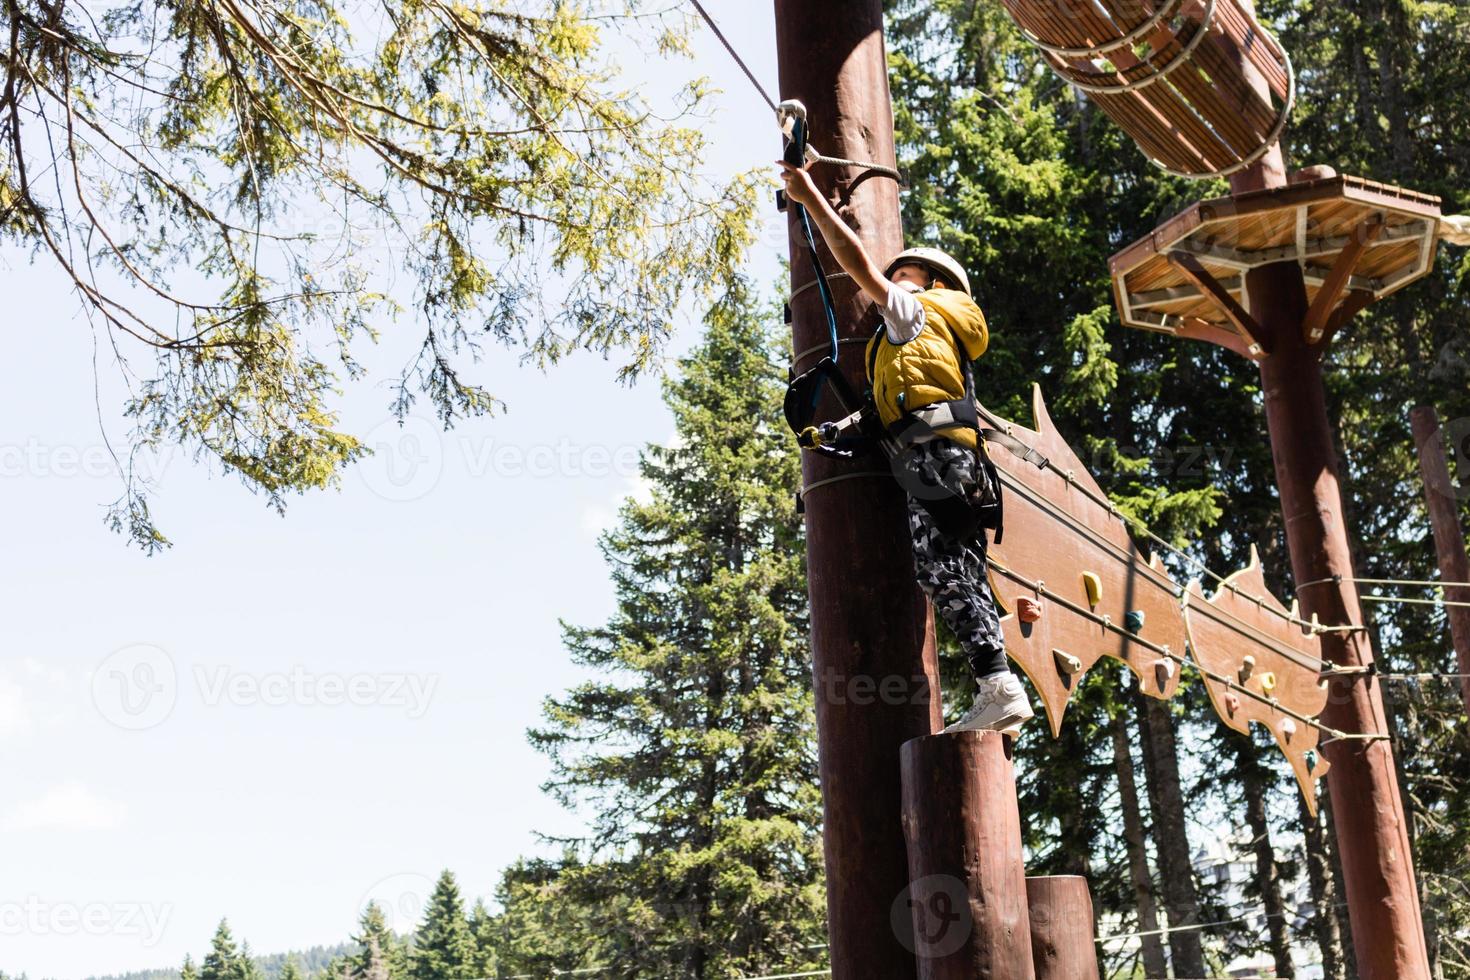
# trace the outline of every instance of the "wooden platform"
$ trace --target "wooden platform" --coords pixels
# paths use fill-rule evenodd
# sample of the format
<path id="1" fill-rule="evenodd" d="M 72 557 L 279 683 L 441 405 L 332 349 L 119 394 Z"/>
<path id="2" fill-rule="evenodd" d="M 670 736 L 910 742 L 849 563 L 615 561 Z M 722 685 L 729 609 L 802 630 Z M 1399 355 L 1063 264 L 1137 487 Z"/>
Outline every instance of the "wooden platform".
<path id="1" fill-rule="evenodd" d="M 1317 344 L 1363 308 L 1429 274 L 1435 260 L 1441 214 L 1439 198 L 1357 177 L 1338 175 L 1278 188 L 1200 202 L 1110 259 L 1116 304 L 1125 326 L 1214 342 L 1257 360 L 1265 353 L 1248 311 L 1242 307 L 1244 276 L 1250 269 L 1293 260 L 1303 266 L 1311 308 L 1304 326 L 1308 341 Z"/>

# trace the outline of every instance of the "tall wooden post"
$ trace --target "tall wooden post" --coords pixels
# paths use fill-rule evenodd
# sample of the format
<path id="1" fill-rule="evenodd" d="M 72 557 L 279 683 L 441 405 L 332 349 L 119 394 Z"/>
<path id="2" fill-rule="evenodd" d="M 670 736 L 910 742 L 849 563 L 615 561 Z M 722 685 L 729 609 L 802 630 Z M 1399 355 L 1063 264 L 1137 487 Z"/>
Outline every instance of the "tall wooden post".
<path id="1" fill-rule="evenodd" d="M 931 615 L 914 579 L 904 500 L 897 485 L 880 463 L 836 463 L 807 453 L 804 464 L 809 590 L 824 823 L 831 965 L 835 980 L 914 978 L 915 958 L 894 927 L 892 908 L 905 902 L 908 881 L 901 811 L 900 747 L 906 741 L 936 732 L 941 717 Z M 809 111 L 811 142 L 827 155 L 893 164 L 895 153 L 880 0 L 850 0 L 838 9 L 824 0 L 775 0 L 781 97 L 802 100 Z M 821 165 L 813 172 L 819 187 L 840 201 L 839 211 L 879 261 L 900 251 L 903 243 L 896 182 L 869 178 L 852 187 L 858 171 Z M 798 371 L 810 369 L 825 352 L 826 327 L 818 294 L 813 277 L 795 220 L 791 221 L 793 343 Z M 843 339 L 865 338 L 869 305 L 848 278 L 832 280 Z M 844 371 L 861 391 L 861 347 L 851 342 L 842 347 Z M 829 275 L 839 268 L 823 251 Z"/>
<path id="2" fill-rule="evenodd" d="M 910 887 L 909 903 L 920 980 L 1036 980 L 1021 831 L 1008 738 L 999 733 L 968 731 L 916 739 L 903 746 L 904 823 L 907 834 Z"/>
<path id="3" fill-rule="evenodd" d="M 1263 331 L 1267 355 L 1260 360 L 1266 414 L 1294 579 L 1301 584 L 1342 575 L 1341 583 L 1326 583 L 1301 591 L 1301 611 L 1327 624 L 1362 624 L 1364 620 L 1355 585 L 1322 374 L 1322 346 L 1307 337 L 1308 300 L 1303 267 L 1295 260 L 1252 268 L 1244 277 L 1245 307 Z M 1404 809 L 1388 741 L 1342 741 L 1328 744 L 1323 752 L 1332 765 L 1327 775 L 1360 976 L 1363 980 L 1416 980 L 1429 977 L 1427 950 Z M 1386 733 L 1388 724 L 1378 685 L 1359 675 L 1337 680 L 1322 718 L 1327 725 L 1349 733 Z M 1278 142 L 1260 161 L 1231 178 L 1231 191 L 1237 195 L 1287 184 L 1284 154 Z M 1344 666 L 1362 666 L 1373 662 L 1368 638 L 1362 631 L 1323 633 L 1321 649 L 1326 659 Z M 1256 75 L 1252 80 L 1261 89 L 1266 83 Z"/>
<path id="4" fill-rule="evenodd" d="M 1418 406 L 1411 411 L 1411 427 L 1418 450 L 1441 579 L 1446 582 L 1470 582 L 1470 560 L 1459 515 L 1459 501 L 1448 466 L 1437 413 L 1432 406 Z M 1449 606 L 1447 615 L 1457 659 L 1463 701 L 1470 715 L 1470 606 Z M 1470 603 L 1470 587 L 1445 587 L 1445 599 L 1451 602 Z M 1459 476 L 1462 492 L 1470 491 L 1470 475 L 1462 472 Z"/>

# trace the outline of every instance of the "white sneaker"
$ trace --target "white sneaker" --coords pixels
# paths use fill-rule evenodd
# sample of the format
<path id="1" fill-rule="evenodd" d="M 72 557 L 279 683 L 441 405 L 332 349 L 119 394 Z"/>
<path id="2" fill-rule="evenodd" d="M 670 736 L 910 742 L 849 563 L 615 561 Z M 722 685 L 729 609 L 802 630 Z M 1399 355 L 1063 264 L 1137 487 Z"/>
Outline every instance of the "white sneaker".
<path id="1" fill-rule="evenodd" d="M 994 730 L 1016 737 L 1022 724 L 1035 716 L 1020 680 L 1012 672 L 1006 672 L 979 679 L 977 692 L 973 706 L 960 720 L 942 730 L 946 733 L 973 730 Z"/>

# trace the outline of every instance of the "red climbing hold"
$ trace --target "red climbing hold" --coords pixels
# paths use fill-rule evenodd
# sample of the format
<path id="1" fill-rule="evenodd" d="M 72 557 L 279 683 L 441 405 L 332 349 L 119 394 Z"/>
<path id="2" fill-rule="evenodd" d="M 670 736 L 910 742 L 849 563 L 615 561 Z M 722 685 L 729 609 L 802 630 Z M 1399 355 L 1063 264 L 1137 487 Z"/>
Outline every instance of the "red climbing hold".
<path id="1" fill-rule="evenodd" d="M 1032 623 L 1039 621 L 1042 617 L 1042 605 L 1034 599 L 1020 596 L 1017 600 L 1017 615 L 1021 622 Z"/>

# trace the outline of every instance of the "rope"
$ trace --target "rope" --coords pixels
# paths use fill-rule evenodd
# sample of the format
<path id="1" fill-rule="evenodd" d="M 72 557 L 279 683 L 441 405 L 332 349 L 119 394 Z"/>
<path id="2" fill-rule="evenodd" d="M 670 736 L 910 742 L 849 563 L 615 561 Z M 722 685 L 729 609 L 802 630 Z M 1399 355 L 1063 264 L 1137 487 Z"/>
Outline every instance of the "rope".
<path id="1" fill-rule="evenodd" d="M 794 356 L 791 368 L 794 371 L 799 364 L 808 357 L 815 353 L 819 353 L 828 349 L 828 344 L 824 343 L 807 349 Z M 868 338 L 841 338 L 839 344 L 867 344 Z"/>
<path id="2" fill-rule="evenodd" d="M 689 0 L 693 5 L 734 60 L 743 71 L 752 84 L 770 108 L 773 113 L 777 111 L 777 104 L 762 85 L 706 10 L 700 0 Z"/>
<path id="3" fill-rule="evenodd" d="M 803 499 L 813 490 L 826 486 L 854 479 L 871 477 L 892 478 L 892 473 L 885 471 L 859 471 L 817 481 L 802 488 L 801 495 Z"/>
<path id="4" fill-rule="evenodd" d="M 1439 599 L 1419 599 L 1368 594 L 1359 597 L 1361 601 L 1370 601 L 1384 603 L 1423 605 L 1462 608 L 1470 608 L 1470 602 Z"/>
<path id="5" fill-rule="evenodd" d="M 895 168 L 873 162 L 857 161 L 817 154 L 813 159 L 817 162 L 835 166 L 856 168 L 874 172 L 881 175 L 889 177 L 901 184 L 905 181 L 900 171 Z"/>
<path id="6" fill-rule="evenodd" d="M 1179 664 L 1191 668 L 1203 676 L 1225 686 L 1227 690 L 1233 691 L 1266 705 L 1278 712 L 1330 736 L 1322 745 L 1334 741 L 1372 741 L 1385 740 L 1390 736 L 1379 734 L 1345 733 L 1324 724 L 1319 721 L 1280 704 L 1279 699 L 1263 695 L 1239 684 L 1233 679 L 1214 672 L 1193 660 L 1175 653 L 1167 646 L 1156 644 L 1112 622 L 1109 616 L 1097 614 L 1046 588 L 1044 583 L 1031 581 L 1006 567 L 987 555 L 987 564 L 1009 579 L 1121 636 Z"/>
<path id="7" fill-rule="evenodd" d="M 1297 592 L 1309 587 L 1327 583 L 1338 584 L 1345 582 L 1357 584 L 1419 586 L 1437 588 L 1470 588 L 1470 582 L 1446 582 L 1438 580 L 1413 580 L 1345 577 L 1338 574 L 1330 577 L 1307 582 L 1297 586 Z"/>
<path id="8" fill-rule="evenodd" d="M 809 289 L 815 288 L 818 284 L 817 280 L 813 280 L 792 291 L 787 302 L 794 300 Z M 833 280 L 852 278 L 846 271 L 829 274 L 825 277 L 829 284 Z M 859 342 L 866 342 L 867 338 L 860 338 Z"/>
<path id="9" fill-rule="evenodd" d="M 699 0 L 689 0 L 721 43 L 752 84 L 774 114 L 779 112 L 778 105 L 760 82 Z M 848 167 L 871 171 L 891 178 L 902 184 L 903 180 L 902 174 L 895 168 L 872 162 L 851 160 L 844 158 L 824 156 L 813 150 L 805 155 L 808 160 L 833 166 Z"/>

